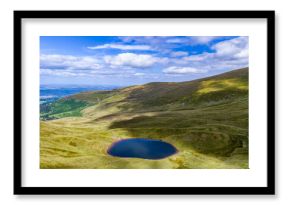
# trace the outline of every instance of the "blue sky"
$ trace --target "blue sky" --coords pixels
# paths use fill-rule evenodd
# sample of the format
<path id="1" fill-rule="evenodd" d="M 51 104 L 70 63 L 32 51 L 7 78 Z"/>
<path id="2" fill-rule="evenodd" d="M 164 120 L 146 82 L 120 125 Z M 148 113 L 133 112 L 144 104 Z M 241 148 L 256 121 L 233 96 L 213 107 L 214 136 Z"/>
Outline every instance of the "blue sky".
<path id="1" fill-rule="evenodd" d="M 123 86 L 148 83 L 149 82 L 178 82 L 191 80 L 213 75 L 248 66 L 248 37 L 242 36 L 42 36 L 40 39 L 40 75 L 41 85 L 69 84 L 72 85 L 116 85 Z"/>

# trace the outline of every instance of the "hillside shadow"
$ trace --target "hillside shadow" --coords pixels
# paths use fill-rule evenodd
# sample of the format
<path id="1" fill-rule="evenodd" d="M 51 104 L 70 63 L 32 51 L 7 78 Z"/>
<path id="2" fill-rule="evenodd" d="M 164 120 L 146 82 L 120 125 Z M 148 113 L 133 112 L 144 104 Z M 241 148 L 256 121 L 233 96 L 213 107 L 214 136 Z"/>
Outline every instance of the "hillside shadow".
<path id="1" fill-rule="evenodd" d="M 130 137 L 156 139 L 164 140 L 171 143 L 179 149 L 192 149 L 195 151 L 205 154 L 209 154 L 217 156 L 229 156 L 237 148 L 241 148 L 243 145 L 242 139 L 238 136 L 238 132 L 228 129 L 223 126 L 217 126 L 210 120 L 206 118 L 191 118 L 185 111 L 180 113 L 174 113 L 156 114 L 153 116 L 148 116 L 140 115 L 127 120 L 113 121 L 109 127 L 109 129 L 124 129 L 129 133 Z"/>

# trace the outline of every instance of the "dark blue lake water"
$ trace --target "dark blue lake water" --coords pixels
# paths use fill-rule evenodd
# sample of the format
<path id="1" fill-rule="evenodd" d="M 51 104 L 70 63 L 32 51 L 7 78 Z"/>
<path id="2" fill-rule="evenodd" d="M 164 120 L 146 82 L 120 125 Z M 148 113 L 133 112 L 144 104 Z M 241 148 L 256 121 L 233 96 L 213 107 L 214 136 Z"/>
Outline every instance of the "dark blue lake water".
<path id="1" fill-rule="evenodd" d="M 142 139 L 138 138 L 134 138 L 132 139 L 125 139 L 114 143 L 108 150 L 108 154 L 109 154 L 116 157 L 139 158 L 148 159 L 160 159 L 165 158 L 174 154 L 177 152 L 177 149 L 172 145 L 166 142 L 160 140 Z"/>

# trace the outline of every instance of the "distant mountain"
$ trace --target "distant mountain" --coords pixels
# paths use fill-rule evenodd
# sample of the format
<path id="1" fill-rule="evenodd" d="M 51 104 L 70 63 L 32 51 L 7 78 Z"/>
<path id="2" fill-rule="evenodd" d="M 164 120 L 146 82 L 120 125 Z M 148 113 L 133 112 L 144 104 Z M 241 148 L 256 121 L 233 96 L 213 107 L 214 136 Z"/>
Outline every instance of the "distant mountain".
<path id="1" fill-rule="evenodd" d="M 86 91 L 101 90 L 111 90 L 116 89 L 121 87 L 122 86 L 106 85 L 59 85 L 41 85 L 40 88 L 40 102 L 41 104 L 55 101 L 60 98 L 78 93 Z"/>

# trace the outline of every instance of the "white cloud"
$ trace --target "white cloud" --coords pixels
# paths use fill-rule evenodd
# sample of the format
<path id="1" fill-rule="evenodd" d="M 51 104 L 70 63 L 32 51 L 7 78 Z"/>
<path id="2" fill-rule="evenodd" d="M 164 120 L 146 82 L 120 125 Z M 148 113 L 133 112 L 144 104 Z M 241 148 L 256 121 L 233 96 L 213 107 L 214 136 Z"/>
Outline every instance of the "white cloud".
<path id="1" fill-rule="evenodd" d="M 74 71 L 62 70 L 46 69 L 40 69 L 40 74 L 43 75 L 58 76 L 67 77 L 82 76 L 86 76 L 86 74 L 84 73 L 75 73 Z"/>
<path id="2" fill-rule="evenodd" d="M 152 69 L 160 67 L 164 68 L 162 71 L 163 75 L 178 76 L 188 74 L 194 74 L 210 72 L 213 70 L 227 70 L 245 67 L 248 67 L 248 37 L 238 37 L 236 38 L 222 41 L 211 46 L 212 53 L 205 52 L 200 54 L 191 55 L 187 52 L 183 51 L 176 51 L 176 48 L 161 48 L 162 51 L 160 56 L 169 56 L 167 57 L 159 57 L 157 52 L 155 55 L 134 53 L 134 51 L 130 51 L 114 55 L 100 56 L 81 56 L 50 54 L 44 54 L 40 55 L 40 61 L 41 75 L 68 76 L 129 76 L 133 78 L 146 78 L 161 77 L 157 75 L 153 76 L 153 73 L 142 70 L 140 73 L 140 68 Z M 138 40 L 150 39 L 157 43 L 154 45 L 153 43 L 146 47 L 146 42 L 139 42 L 139 49 L 155 48 L 158 53 L 157 47 L 167 43 L 163 43 L 170 38 L 143 37 Z M 208 42 L 217 37 L 191 37 L 195 38 L 195 42 Z M 120 49 L 136 49 L 136 45 L 118 45 Z M 102 46 L 108 45 L 113 46 L 118 44 L 106 44 Z M 168 50 L 167 54 L 163 51 Z M 170 44 L 174 46 L 179 44 Z"/>
<path id="3" fill-rule="evenodd" d="M 170 74 L 194 74 L 205 73 L 208 71 L 200 69 L 199 69 L 192 67 L 184 67 L 173 66 L 169 67 L 163 70 L 163 73 Z"/>
<path id="4" fill-rule="evenodd" d="M 146 74 L 144 73 L 135 73 L 134 76 L 144 76 Z"/>
<path id="5" fill-rule="evenodd" d="M 215 70 L 218 69 L 233 69 L 240 68 L 248 66 L 248 37 L 239 37 L 233 39 L 220 42 L 216 44 L 211 47 L 216 52 L 211 53 L 207 53 L 207 52 L 195 55 L 187 56 L 183 57 L 182 60 L 175 60 L 175 63 L 181 65 L 185 66 L 189 65 L 192 67 L 199 69 Z"/>
<path id="6" fill-rule="evenodd" d="M 126 70 L 119 71 L 107 69 L 105 70 L 65 70 L 45 69 L 41 68 L 43 69 L 40 69 L 40 74 L 44 76 L 54 76 L 73 77 L 80 77 L 84 76 L 88 77 L 92 77 L 111 76 L 130 76 L 134 75 L 137 76 L 141 76 L 141 74 L 139 75 L 140 74 L 135 75 L 134 71 Z"/>
<path id="7" fill-rule="evenodd" d="M 173 57 L 187 56 L 189 54 L 187 52 L 181 51 L 176 51 L 178 52 L 173 52 L 169 54 Z"/>
<path id="8" fill-rule="evenodd" d="M 129 45 L 113 44 L 103 44 L 105 45 L 101 45 L 92 47 L 87 47 L 90 49 L 108 49 L 108 48 L 124 50 L 152 50 L 152 48 L 150 46 L 146 45 Z"/>
<path id="9" fill-rule="evenodd" d="M 166 39 L 166 43 L 182 43 L 186 41 L 180 38 L 171 38 L 167 40 Z"/>
<path id="10" fill-rule="evenodd" d="M 216 50 L 216 55 L 219 56 L 225 57 L 229 57 L 234 58 L 232 57 L 239 58 L 247 58 L 248 56 L 248 37 L 240 37 L 229 40 L 220 42 L 211 47 Z"/>
<path id="11" fill-rule="evenodd" d="M 105 56 L 104 59 L 105 62 L 114 66 L 127 66 L 140 68 L 144 68 L 149 67 L 158 62 L 159 58 L 157 58 L 151 55 L 143 54 L 126 53 L 122 53 L 115 56 Z"/>
<path id="12" fill-rule="evenodd" d="M 91 56 L 82 56 L 82 57 L 67 55 L 59 55 L 55 54 L 51 55 L 43 54 L 40 57 L 40 64 L 42 68 L 46 68 L 57 69 L 57 68 L 64 69 L 99 69 L 103 66 L 100 65 L 100 60 L 95 57 Z"/>
<path id="13" fill-rule="evenodd" d="M 196 37 L 192 37 L 192 38 L 196 43 L 201 44 L 207 44 L 213 40 L 219 38 L 218 36 L 194 36 Z"/>
<path id="14" fill-rule="evenodd" d="M 207 52 L 201 54 L 188 56 L 182 58 L 183 60 L 188 61 L 203 61 L 209 58 L 210 57 L 212 57 L 212 54 L 208 53 L 205 53 Z"/>
<path id="15" fill-rule="evenodd" d="M 234 39 L 223 41 L 213 45 L 211 48 L 216 51 L 213 53 L 207 53 L 207 52 L 200 54 L 188 56 L 184 57 L 183 60 L 190 61 L 201 61 L 212 60 L 214 63 L 214 60 L 219 60 L 240 59 L 247 59 L 248 57 L 248 37 L 239 37 Z"/>
<path id="16" fill-rule="evenodd" d="M 180 37 L 170 38 L 164 41 L 167 43 L 172 44 L 179 44 L 184 43 L 189 45 L 194 44 L 192 45 L 201 44 L 207 44 L 212 41 L 218 38 L 221 38 L 218 36 L 191 36 L 186 37 Z"/>

